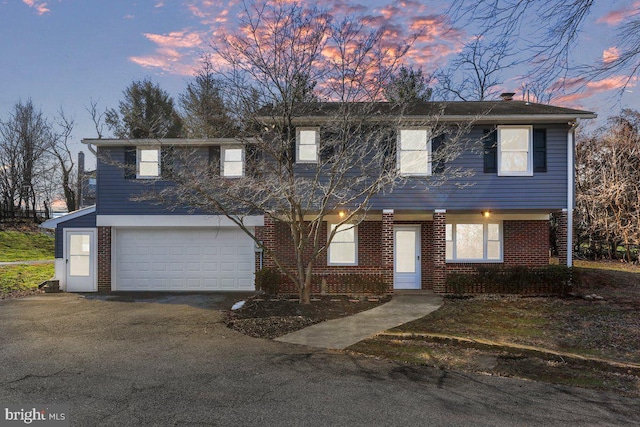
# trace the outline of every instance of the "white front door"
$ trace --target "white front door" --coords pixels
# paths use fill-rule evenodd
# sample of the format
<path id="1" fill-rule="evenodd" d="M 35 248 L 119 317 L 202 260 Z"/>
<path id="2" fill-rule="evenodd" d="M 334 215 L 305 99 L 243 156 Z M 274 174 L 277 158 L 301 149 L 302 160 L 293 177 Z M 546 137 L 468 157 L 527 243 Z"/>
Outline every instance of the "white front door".
<path id="1" fill-rule="evenodd" d="M 421 289 L 420 246 L 420 233 L 421 227 L 418 225 L 394 226 L 394 289 Z"/>
<path id="2" fill-rule="evenodd" d="M 79 230 L 65 229 L 64 249 L 66 266 L 66 292 L 97 292 L 96 269 L 96 234 L 95 230 Z"/>

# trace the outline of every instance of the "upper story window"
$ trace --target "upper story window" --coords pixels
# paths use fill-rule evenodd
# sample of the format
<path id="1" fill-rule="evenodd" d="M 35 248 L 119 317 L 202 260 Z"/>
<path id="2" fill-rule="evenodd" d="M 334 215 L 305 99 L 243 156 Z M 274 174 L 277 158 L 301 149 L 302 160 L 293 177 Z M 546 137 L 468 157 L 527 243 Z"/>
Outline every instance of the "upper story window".
<path id="1" fill-rule="evenodd" d="M 145 147 L 137 147 L 137 158 L 136 173 L 137 178 L 158 178 L 160 175 L 160 148 L 156 147 L 151 148 Z"/>
<path id="2" fill-rule="evenodd" d="M 498 126 L 498 175 L 507 176 L 533 176 L 533 130 L 532 126 Z"/>
<path id="3" fill-rule="evenodd" d="M 344 224 L 340 225 L 334 224 L 330 224 L 330 233 L 337 229 L 337 230 L 328 248 L 328 265 L 357 265 L 357 226 L 350 224 Z"/>
<path id="4" fill-rule="evenodd" d="M 447 223 L 446 228 L 446 261 L 473 262 L 498 262 L 502 260 L 502 227 L 501 223 Z"/>
<path id="5" fill-rule="evenodd" d="M 398 162 L 400 174 L 406 176 L 427 176 L 432 174 L 431 156 L 432 144 L 429 130 L 425 129 L 400 129 L 398 137 Z"/>
<path id="6" fill-rule="evenodd" d="M 319 129 L 315 128 L 296 128 L 296 162 L 301 163 L 317 163 L 318 159 L 319 135 Z"/>
<path id="7" fill-rule="evenodd" d="M 232 178 L 242 177 L 244 174 L 244 148 L 226 147 L 221 147 L 221 174 L 223 177 Z"/>

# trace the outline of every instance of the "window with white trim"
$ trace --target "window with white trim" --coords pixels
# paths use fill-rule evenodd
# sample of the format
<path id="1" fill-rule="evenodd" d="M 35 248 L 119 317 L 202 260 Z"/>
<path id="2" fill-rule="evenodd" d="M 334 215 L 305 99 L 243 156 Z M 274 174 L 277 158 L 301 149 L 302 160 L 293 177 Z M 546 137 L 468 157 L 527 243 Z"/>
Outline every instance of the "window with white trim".
<path id="1" fill-rule="evenodd" d="M 136 178 L 158 178 L 160 175 L 160 148 L 156 147 L 152 148 L 144 147 L 137 147 L 137 153 Z"/>
<path id="2" fill-rule="evenodd" d="M 400 174 L 404 176 L 428 176 L 432 174 L 431 155 L 432 145 L 430 131 L 427 129 L 400 129 L 398 136 L 398 165 Z"/>
<path id="3" fill-rule="evenodd" d="M 242 177 L 244 173 L 244 148 L 228 147 L 221 147 L 221 173 L 223 177 L 232 178 Z"/>
<path id="4" fill-rule="evenodd" d="M 498 126 L 498 175 L 507 176 L 529 176 L 533 175 L 533 151 L 532 147 L 533 135 L 533 130 L 532 126 Z"/>
<path id="5" fill-rule="evenodd" d="M 357 265 L 357 226 L 350 224 L 344 224 L 340 225 L 334 224 L 330 224 L 329 229 L 329 233 L 337 230 L 328 248 L 328 265 Z"/>
<path id="6" fill-rule="evenodd" d="M 446 223 L 446 261 L 477 262 L 498 262 L 502 261 L 502 223 Z"/>
<path id="7" fill-rule="evenodd" d="M 296 128 L 296 163 L 318 163 L 319 130 L 317 128 Z"/>

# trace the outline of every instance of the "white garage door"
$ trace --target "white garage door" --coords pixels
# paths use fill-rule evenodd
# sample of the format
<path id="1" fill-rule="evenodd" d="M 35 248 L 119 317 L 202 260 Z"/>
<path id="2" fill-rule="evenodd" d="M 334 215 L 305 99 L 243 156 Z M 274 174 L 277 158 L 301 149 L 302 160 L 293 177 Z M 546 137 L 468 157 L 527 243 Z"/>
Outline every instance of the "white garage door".
<path id="1" fill-rule="evenodd" d="M 254 243 L 242 230 L 230 228 L 205 229 L 199 228 L 155 229 L 117 229 L 115 239 L 116 290 L 162 290 L 173 291 L 226 290 L 254 290 Z"/>

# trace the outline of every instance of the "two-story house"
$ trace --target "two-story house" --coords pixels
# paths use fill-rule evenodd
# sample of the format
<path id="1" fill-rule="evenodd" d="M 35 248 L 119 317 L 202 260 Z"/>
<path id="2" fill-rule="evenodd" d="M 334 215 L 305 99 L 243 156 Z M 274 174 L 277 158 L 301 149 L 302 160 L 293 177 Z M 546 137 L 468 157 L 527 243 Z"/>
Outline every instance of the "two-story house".
<path id="1" fill-rule="evenodd" d="M 560 263 L 571 266 L 575 130 L 579 120 L 596 118 L 592 112 L 517 101 L 475 102 L 426 103 L 413 105 L 395 126 L 395 162 L 400 174 L 416 177 L 410 183 L 373 198 L 367 218 L 330 244 L 325 258 L 315 265 L 314 274 L 336 280 L 351 274 L 372 274 L 382 276 L 389 289 L 429 289 L 443 293 L 447 273 L 471 271 L 475 266 L 486 264 L 538 267 L 549 263 L 549 214 L 557 214 Z M 148 181 L 162 178 L 162 146 L 191 147 L 214 160 L 222 180 L 244 174 L 245 144 L 236 139 L 183 140 L 136 140 L 90 139 L 82 141 L 98 150 L 96 205 L 48 222 L 44 225 L 56 229 L 56 277 L 65 291 L 150 291 L 253 290 L 255 270 L 272 264 L 245 233 L 223 215 L 193 213 L 189 208 L 169 210 L 150 202 L 132 200 Z M 446 181 L 435 189 L 429 187 L 429 178 L 435 172 L 430 161 L 433 147 L 428 121 L 437 106 L 441 123 L 473 122 L 469 136 L 480 144 L 481 150 L 470 150 L 453 159 L 454 166 L 470 170 L 468 186 Z M 272 251 L 290 251 L 292 243 L 284 225 L 257 213 L 245 221 Z M 315 115 L 312 126 L 301 117 L 296 147 L 297 153 L 317 153 L 321 149 L 323 120 L 331 120 L 330 116 Z M 297 158 L 311 164 L 316 157 L 311 154 Z M 325 232 L 330 229 L 334 217 L 328 215 Z M 340 293 L 340 283 L 334 283 L 331 289 Z"/>

